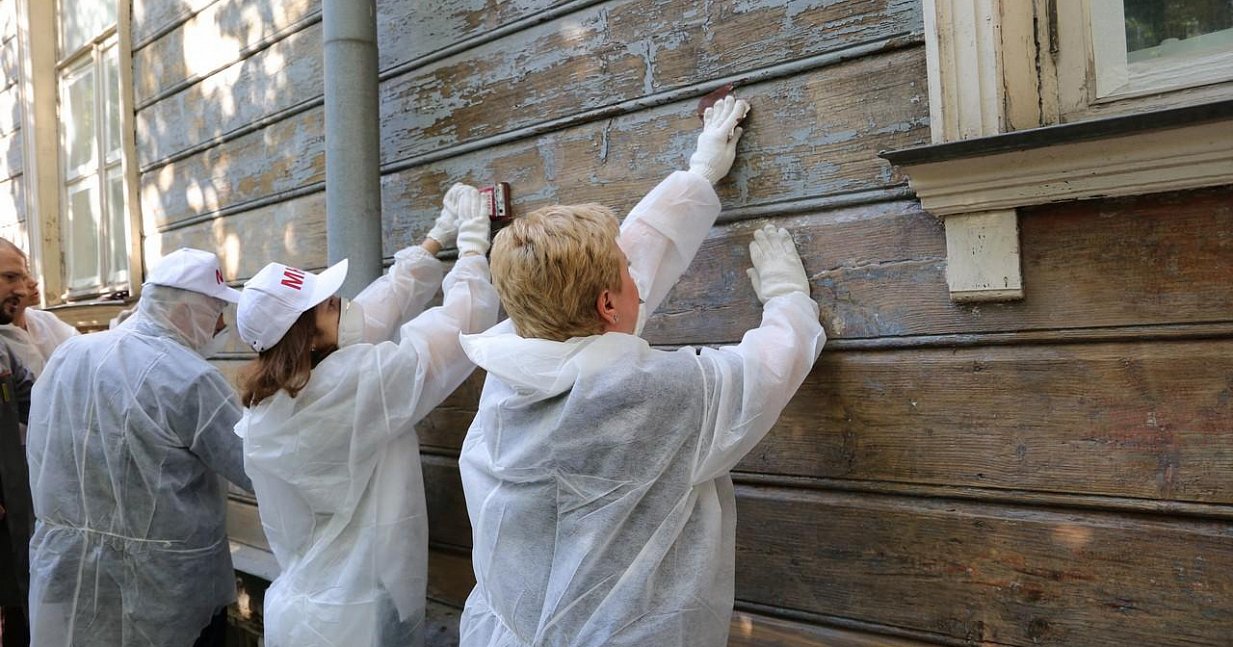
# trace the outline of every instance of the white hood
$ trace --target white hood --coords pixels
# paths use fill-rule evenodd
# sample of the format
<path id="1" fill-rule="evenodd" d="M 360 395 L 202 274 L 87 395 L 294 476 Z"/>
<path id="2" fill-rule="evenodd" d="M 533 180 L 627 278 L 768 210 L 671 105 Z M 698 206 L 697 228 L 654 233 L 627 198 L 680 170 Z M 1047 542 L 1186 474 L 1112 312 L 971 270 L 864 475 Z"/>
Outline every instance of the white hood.
<path id="1" fill-rule="evenodd" d="M 637 336 L 615 332 L 567 340 L 562 342 L 533 338 L 524 338 L 515 334 L 508 320 L 483 333 L 459 336 L 463 349 L 471 361 L 490 374 L 499 378 L 520 394 L 533 395 L 537 399 L 552 397 L 570 390 L 579 379 L 607 369 L 617 362 L 625 362 L 650 350 L 648 343 Z"/>

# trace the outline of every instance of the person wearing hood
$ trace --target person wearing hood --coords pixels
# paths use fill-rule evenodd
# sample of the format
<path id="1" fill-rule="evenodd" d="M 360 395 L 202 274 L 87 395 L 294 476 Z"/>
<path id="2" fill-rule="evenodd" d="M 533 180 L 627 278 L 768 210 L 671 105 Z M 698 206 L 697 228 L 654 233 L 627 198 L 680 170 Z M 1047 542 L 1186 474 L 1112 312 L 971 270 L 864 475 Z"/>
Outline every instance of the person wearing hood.
<path id="1" fill-rule="evenodd" d="M 549 206 L 514 221 L 495 237 L 492 255 L 494 284 L 510 319 L 487 332 L 462 338 L 467 355 L 488 373 L 477 414 L 463 444 L 460 467 L 473 534 L 472 560 L 477 583 L 466 603 L 460 626 L 463 647 L 553 645 L 576 647 L 726 645 L 734 594 L 735 499 L 729 471 L 765 435 L 817 359 L 825 338 L 802 264 L 788 232 L 768 226 L 754 235 L 750 276 L 764 307 L 762 322 L 737 345 L 711 349 L 656 350 L 638 336 L 647 313 L 654 310 L 691 261 L 721 209 L 712 185 L 729 171 L 748 104 L 729 96 L 708 109 L 689 171 L 672 173 L 638 204 L 619 227 L 614 213 L 599 205 Z"/>
<path id="2" fill-rule="evenodd" d="M 489 223 L 476 188 L 457 184 L 446 194 L 442 214 L 423 243 L 397 252 L 391 269 L 349 302 L 333 295 L 346 277 L 346 260 L 316 274 L 273 262 L 248 281 L 236 316 L 240 337 L 260 354 L 241 377 L 241 398 L 246 408 L 235 432 L 244 438 L 245 464 L 254 484 L 262 526 L 281 571 L 264 596 L 265 643 L 271 647 L 373 647 L 423 644 L 428 544 L 425 495 L 415 425 L 455 390 L 475 368 L 459 346 L 459 334 L 484 330 L 495 322 L 498 305 L 484 254 L 489 246 Z M 435 254 L 456 239 L 459 258 L 442 283 L 443 266 Z M 440 286 L 445 294 L 441 306 L 423 311 Z"/>
<path id="3" fill-rule="evenodd" d="M 78 330 L 62 320 L 52 312 L 38 309 L 41 301 L 39 283 L 31 276 L 27 281 L 27 296 L 20 304 L 10 323 L 0 325 L 0 338 L 36 378 L 41 373 L 46 362 L 57 347 L 69 338 L 80 334 Z M 14 246 L 13 248 L 25 258 L 25 254 Z"/>
<path id="4" fill-rule="evenodd" d="M 232 385 L 203 356 L 223 327 L 223 307 L 239 300 L 239 293 L 226 285 L 215 254 L 185 247 L 165 256 L 151 272 L 139 298 L 137 312 L 117 329 L 71 338 L 56 351 L 33 389 L 27 448 L 36 525 L 30 548 L 30 604 L 32 643 L 44 647 L 221 645 L 226 606 L 236 598 L 236 587 L 225 527 L 225 489 L 218 475 L 245 489 L 252 490 L 243 468 L 242 442 L 232 432 L 242 413 Z"/>

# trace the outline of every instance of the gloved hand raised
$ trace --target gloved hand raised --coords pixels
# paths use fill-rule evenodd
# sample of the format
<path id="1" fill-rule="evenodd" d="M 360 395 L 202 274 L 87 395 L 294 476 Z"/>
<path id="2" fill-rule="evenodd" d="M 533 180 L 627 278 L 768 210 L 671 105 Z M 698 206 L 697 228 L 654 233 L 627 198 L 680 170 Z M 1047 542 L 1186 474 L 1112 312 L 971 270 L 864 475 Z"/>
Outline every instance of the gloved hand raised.
<path id="1" fill-rule="evenodd" d="M 457 236 L 460 213 L 460 202 L 466 199 L 468 195 L 474 194 L 478 201 L 478 190 L 471 186 L 456 182 L 449 190 L 443 198 L 443 207 L 428 236 L 439 243 L 444 247 L 452 246 Z"/>
<path id="2" fill-rule="evenodd" d="M 468 186 L 470 191 L 460 196 L 457 203 L 458 225 L 457 245 L 459 256 L 478 255 L 484 255 L 490 247 L 490 224 L 488 216 L 482 206 L 482 199 L 479 191 Z"/>
<path id="3" fill-rule="evenodd" d="M 754 239 L 750 244 L 750 254 L 753 267 L 746 271 L 759 299 L 764 305 L 771 298 L 795 292 L 809 293 L 809 283 L 802 263 L 791 235 L 788 231 L 768 224 L 754 233 Z"/>
<path id="4" fill-rule="evenodd" d="M 714 185 L 728 173 L 735 158 L 735 148 L 743 132 L 737 125 L 749 111 L 749 104 L 729 94 L 705 110 L 703 118 L 703 131 L 699 136 L 696 150 L 689 159 L 689 171 L 701 175 Z"/>

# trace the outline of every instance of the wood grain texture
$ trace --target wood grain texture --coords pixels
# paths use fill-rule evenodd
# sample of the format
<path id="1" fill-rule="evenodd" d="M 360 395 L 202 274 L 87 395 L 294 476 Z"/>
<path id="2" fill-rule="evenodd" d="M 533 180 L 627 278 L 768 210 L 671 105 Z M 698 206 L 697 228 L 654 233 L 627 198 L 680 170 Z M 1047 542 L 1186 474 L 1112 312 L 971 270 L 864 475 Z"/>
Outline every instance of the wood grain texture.
<path id="1" fill-rule="evenodd" d="M 250 50 L 265 40 L 287 35 L 288 29 L 320 10 L 320 0 L 288 0 L 259 3 L 243 0 L 218 0 L 172 31 L 134 53 L 133 57 L 135 102 L 139 105 L 191 77 L 209 75 L 244 59 Z M 318 38 L 314 58 L 320 59 L 320 43 Z M 318 81 L 317 94 L 321 91 Z"/>
<path id="2" fill-rule="evenodd" d="M 382 85 L 383 160 L 394 161 L 465 142 L 710 79 L 727 76 L 920 29 L 919 3 L 899 0 L 864 0 L 838 3 L 813 0 L 786 5 L 777 2 L 683 3 L 672 0 L 634 0 L 602 3 L 467 51 L 422 69 L 390 79 Z M 421 27 L 411 22 L 411 39 Z M 882 106 L 890 109 L 894 102 L 889 99 Z M 432 11 L 428 5 L 414 12 Z"/>
<path id="3" fill-rule="evenodd" d="M 244 136 L 141 175 L 140 184 L 142 210 L 147 232 L 153 232 L 163 226 L 226 208 L 267 198 L 324 181 L 324 111 L 316 109 L 276 123 L 265 129 Z"/>
<path id="4" fill-rule="evenodd" d="M 568 4 L 563 0 L 377 0 L 377 24 L 379 51 L 379 68 L 383 70 L 412 61 L 465 40 L 479 36 L 485 32 L 538 14 L 554 6 Z"/>
<path id="5" fill-rule="evenodd" d="M 325 198 L 323 191 L 225 218 L 221 218 L 160 234 L 152 233 L 145 238 L 145 249 L 148 261 L 159 258 L 164 254 L 183 246 L 215 250 L 219 254 L 225 279 L 229 281 L 243 280 L 252 276 L 269 262 L 276 261 L 303 268 L 322 268 L 326 263 Z"/>
<path id="6" fill-rule="evenodd" d="M 860 632 L 819 626 L 740 611 L 733 614 L 728 643 L 729 647 L 803 647 L 807 646 L 844 647 L 925 647 L 928 643 Z"/>
<path id="7" fill-rule="evenodd" d="M 870 622 L 983 644 L 1006 645 L 1217 645 L 1233 634 L 1233 529 L 1228 523 L 1156 521 L 1102 514 L 1083 515 L 933 500 L 742 488 L 738 488 L 737 599 Z"/>
<path id="8" fill-rule="evenodd" d="M 877 155 L 877 150 L 928 140 L 927 111 L 923 101 L 924 50 L 913 48 L 855 60 L 794 78 L 748 86 L 741 92 L 753 105 L 732 171 L 717 189 L 726 206 L 744 206 L 886 187 L 902 181 Z M 691 99 L 443 160 L 386 176 L 383 182 L 386 238 L 408 235 L 407 231 L 426 231 L 436 215 L 441 194 L 455 181 L 489 182 L 495 178 L 510 182 L 515 213 L 523 213 L 551 202 L 599 202 L 625 212 L 670 171 L 684 169 L 695 144 L 699 125 Z M 875 107 L 853 98 L 860 91 L 877 93 L 886 99 Z"/>
<path id="9" fill-rule="evenodd" d="M 1021 302 L 984 305 L 960 305 L 949 301 L 945 277 L 945 245 L 940 223 L 911 203 L 869 206 L 781 219 L 776 223 L 792 230 L 831 338 L 871 338 L 923 334 L 969 333 L 1228 321 L 1233 310 L 1233 226 L 1233 189 L 1224 188 L 1030 209 L 1019 218 L 1026 298 Z M 647 326 L 647 338 L 661 344 L 732 342 L 760 322 L 761 310 L 743 273 L 748 264 L 747 245 L 754 230 L 765 222 L 756 220 L 716 228 L 704 244 L 693 264 Z"/>
<path id="10" fill-rule="evenodd" d="M 857 352 L 825 352 L 768 436 L 739 464 L 737 471 L 759 474 L 890 483 L 939 485 L 1211 503 L 1233 503 L 1233 340 L 1192 341 Z M 418 426 L 422 445 L 436 452 L 457 453 L 474 413 L 484 376 L 479 370 L 457 392 Z"/>
<path id="11" fill-rule="evenodd" d="M 323 80 L 321 49 L 321 27 L 319 23 L 304 30 L 292 34 L 255 54 L 218 71 L 184 89 L 138 111 L 136 117 L 138 162 L 143 167 L 161 162 L 168 157 L 219 137 L 229 137 L 231 133 L 308 100 L 321 96 Z M 201 106 L 212 106 L 205 111 Z"/>
<path id="12" fill-rule="evenodd" d="M 737 469 L 750 472 L 858 480 L 951 485 L 1233 504 L 1233 339 L 1205 341 L 919 350 L 911 351 L 825 353 L 770 435 L 746 457 Z"/>

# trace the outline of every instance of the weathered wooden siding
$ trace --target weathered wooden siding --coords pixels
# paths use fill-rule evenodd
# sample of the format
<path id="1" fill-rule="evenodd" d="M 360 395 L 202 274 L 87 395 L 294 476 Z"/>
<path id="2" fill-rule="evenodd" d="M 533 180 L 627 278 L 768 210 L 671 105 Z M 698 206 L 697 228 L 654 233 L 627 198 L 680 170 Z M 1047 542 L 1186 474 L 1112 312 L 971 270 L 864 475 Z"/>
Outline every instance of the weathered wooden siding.
<path id="1" fill-rule="evenodd" d="M 723 82 L 735 81 L 753 105 L 733 172 L 718 188 L 726 210 L 690 270 L 647 326 L 649 339 L 661 345 L 732 343 L 758 321 L 760 309 L 744 274 L 750 232 L 768 219 L 793 229 L 832 341 L 774 431 L 739 466 L 738 592 L 732 644 L 924 645 L 1225 645 L 1233 631 L 1233 410 L 1233 189 L 1025 209 L 1020 218 L 1025 301 L 965 307 L 948 299 L 944 232 L 877 152 L 929 141 L 920 0 L 670 2 L 666 0 L 380 0 L 379 5 L 385 255 L 426 233 L 451 182 L 511 182 L 516 212 L 552 202 L 601 201 L 623 211 L 670 171 L 684 167 L 697 131 L 696 98 Z M 135 0 L 133 28 L 140 184 L 148 256 L 185 243 L 220 250 L 229 279 L 245 279 L 272 258 L 316 268 L 325 262 L 320 4 L 314 0 Z M 470 590 L 469 539 L 455 459 L 483 380 L 476 375 L 420 426 L 433 535 L 430 596 L 458 606 Z"/>
<path id="2" fill-rule="evenodd" d="M 26 230 L 26 192 L 28 185 L 25 177 L 24 138 L 21 126 L 20 76 L 21 72 L 18 50 L 16 7 L 16 0 L 0 0 L 0 236 L 13 242 L 24 249 L 28 249 Z"/>

